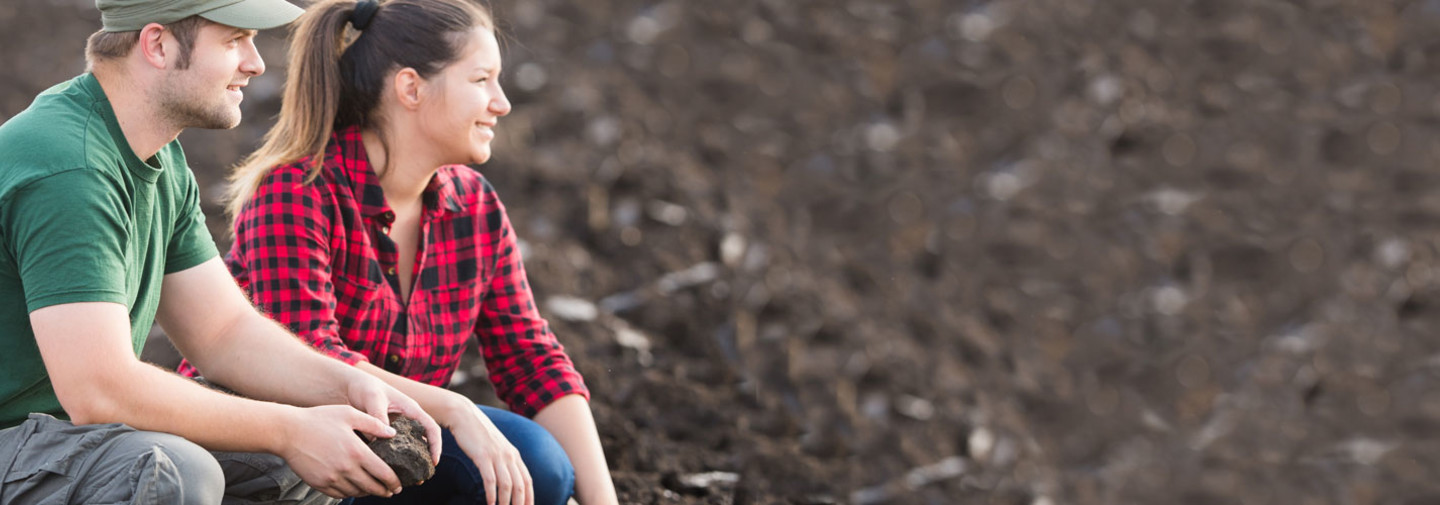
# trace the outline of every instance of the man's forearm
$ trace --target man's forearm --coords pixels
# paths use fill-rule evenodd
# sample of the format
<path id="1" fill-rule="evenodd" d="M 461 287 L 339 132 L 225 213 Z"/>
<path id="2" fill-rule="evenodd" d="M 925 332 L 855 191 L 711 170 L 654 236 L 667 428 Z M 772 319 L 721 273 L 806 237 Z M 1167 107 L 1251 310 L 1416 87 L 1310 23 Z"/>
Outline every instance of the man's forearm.
<path id="1" fill-rule="evenodd" d="M 296 407 L 235 397 L 206 388 L 195 382 L 137 360 L 111 365 L 101 380 L 96 380 L 86 396 L 84 405 L 66 405 L 67 410 L 76 424 L 123 423 L 140 430 L 155 431 L 176 434 L 214 451 L 277 452 L 286 445 L 281 427 L 286 426 Z"/>
<path id="2" fill-rule="evenodd" d="M 302 406 L 347 403 L 346 387 L 355 379 L 366 375 L 341 361 L 320 353 L 276 323 L 257 312 L 242 318 L 211 342 L 211 346 L 190 359 L 207 379 L 252 398 Z"/>
<path id="3" fill-rule="evenodd" d="M 342 362 L 323 356 L 278 324 L 258 312 L 231 278 L 223 263 L 217 258 L 192 268 L 166 276 L 157 320 L 170 336 L 177 349 L 206 377 L 249 397 L 303 406 L 347 403 L 346 389 L 357 378 L 367 378 Z"/>
<path id="4" fill-rule="evenodd" d="M 136 358 L 128 336 L 128 316 L 126 307 L 116 303 L 90 302 L 50 306 L 31 312 L 31 320 L 39 349 L 56 396 L 67 414 L 78 424 L 123 423 L 139 429 L 174 433 L 216 450 L 273 451 L 287 446 L 277 436 L 299 410 L 293 407 L 248 400 L 216 392 L 175 374 L 145 363 Z"/>

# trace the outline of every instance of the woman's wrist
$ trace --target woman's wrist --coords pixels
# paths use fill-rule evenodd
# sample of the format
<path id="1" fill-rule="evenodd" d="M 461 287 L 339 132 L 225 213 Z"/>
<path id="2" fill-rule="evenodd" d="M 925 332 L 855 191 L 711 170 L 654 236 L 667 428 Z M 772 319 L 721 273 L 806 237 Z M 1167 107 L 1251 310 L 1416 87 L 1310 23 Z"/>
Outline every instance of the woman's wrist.
<path id="1" fill-rule="evenodd" d="M 472 401 L 463 395 L 447 390 L 440 390 L 444 392 L 431 414 L 444 427 L 453 429 L 457 425 L 473 419 L 479 410 Z"/>

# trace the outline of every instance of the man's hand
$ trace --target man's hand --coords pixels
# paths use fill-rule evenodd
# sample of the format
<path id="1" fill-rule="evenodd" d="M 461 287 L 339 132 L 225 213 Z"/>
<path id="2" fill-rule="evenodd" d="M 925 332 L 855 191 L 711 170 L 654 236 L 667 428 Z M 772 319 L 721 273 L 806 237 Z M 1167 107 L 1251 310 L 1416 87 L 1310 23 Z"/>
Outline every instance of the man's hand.
<path id="1" fill-rule="evenodd" d="M 476 465 L 482 477 L 487 505 L 534 505 L 533 480 L 518 451 L 479 408 L 462 396 L 458 396 L 443 416 L 457 443 Z"/>
<path id="2" fill-rule="evenodd" d="M 436 421 L 417 404 L 414 400 L 380 380 L 364 373 L 355 373 L 356 378 L 350 382 L 346 392 L 350 405 L 370 415 L 388 427 L 390 413 L 398 413 L 416 420 L 424 427 L 431 451 L 432 465 L 438 463 L 442 449 L 442 432 Z"/>
<path id="3" fill-rule="evenodd" d="M 331 497 L 340 498 L 371 495 L 389 497 L 401 489 L 397 475 L 354 432 L 387 439 L 396 433 L 389 425 L 349 406 L 332 405 L 299 409 L 281 426 L 284 442 L 279 454 L 299 477 L 313 488 Z"/>

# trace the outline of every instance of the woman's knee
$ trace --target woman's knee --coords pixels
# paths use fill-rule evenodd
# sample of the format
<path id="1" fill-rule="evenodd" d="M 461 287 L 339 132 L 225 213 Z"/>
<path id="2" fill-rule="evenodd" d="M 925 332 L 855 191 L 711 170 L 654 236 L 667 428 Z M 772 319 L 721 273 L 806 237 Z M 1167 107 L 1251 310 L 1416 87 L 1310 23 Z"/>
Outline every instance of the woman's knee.
<path id="1" fill-rule="evenodd" d="M 574 492 L 574 469 L 567 455 L 551 433 L 534 421 L 510 412 L 482 406 L 484 412 L 519 452 L 532 478 L 536 505 L 564 505 Z"/>
<path id="2" fill-rule="evenodd" d="M 553 450 L 539 451 L 521 449 L 522 458 L 532 479 L 536 505 L 564 505 L 573 493 L 575 477 L 573 467 L 565 453 L 559 449 L 558 442 Z"/>

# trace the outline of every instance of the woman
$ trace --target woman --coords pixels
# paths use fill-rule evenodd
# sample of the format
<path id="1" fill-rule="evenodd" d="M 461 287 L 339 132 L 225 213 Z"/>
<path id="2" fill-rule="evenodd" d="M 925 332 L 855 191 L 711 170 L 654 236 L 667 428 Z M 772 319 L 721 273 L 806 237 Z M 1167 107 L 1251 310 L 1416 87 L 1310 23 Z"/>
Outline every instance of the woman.
<path id="1" fill-rule="evenodd" d="M 487 162 L 497 120 L 511 110 L 499 84 L 501 62 L 492 18 L 485 9 L 467 0 L 326 0 L 311 7 L 296 26 L 280 117 L 260 148 L 236 168 L 230 210 L 235 219 L 235 242 L 226 261 L 258 306 L 323 352 L 374 374 L 418 401 L 445 429 L 443 454 L 435 477 L 390 499 L 401 503 L 561 504 L 573 494 L 585 505 L 617 502 L 588 402 L 588 389 L 535 307 L 506 211 L 485 179 L 464 165 Z M 481 406 L 445 389 L 470 336 L 476 336 L 498 393 L 517 414 Z M 187 362 L 180 372 L 195 374 Z"/>

